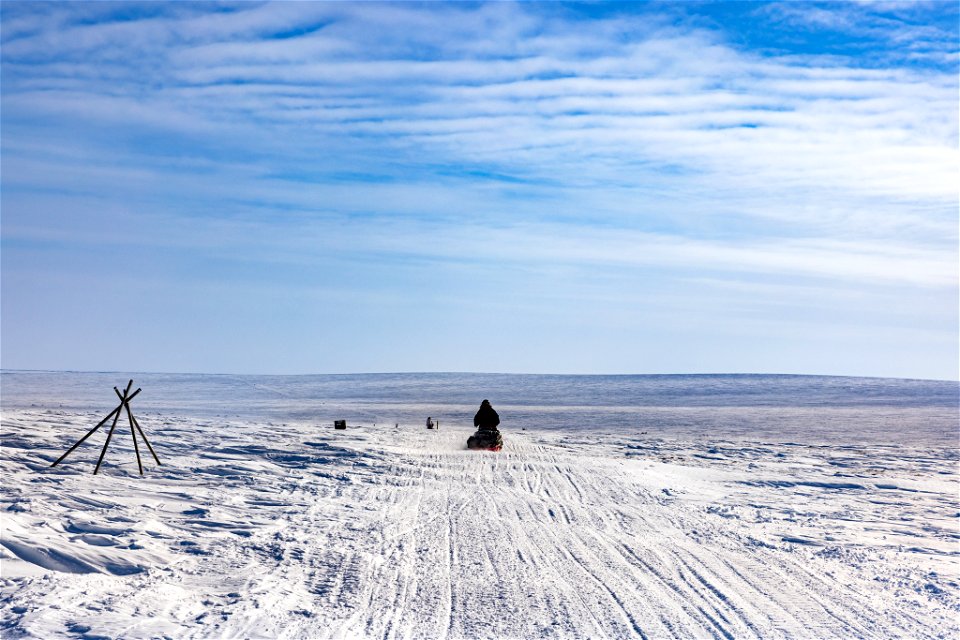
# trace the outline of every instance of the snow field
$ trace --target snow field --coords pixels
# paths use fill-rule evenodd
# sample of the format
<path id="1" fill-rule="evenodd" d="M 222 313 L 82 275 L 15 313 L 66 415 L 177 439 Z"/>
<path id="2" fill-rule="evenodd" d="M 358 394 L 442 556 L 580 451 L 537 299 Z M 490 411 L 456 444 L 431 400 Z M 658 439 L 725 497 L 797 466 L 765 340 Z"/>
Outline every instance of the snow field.
<path id="1" fill-rule="evenodd" d="M 366 425 L 341 431 L 309 424 L 138 416 L 164 465 L 145 461 L 146 476 L 138 477 L 129 430 L 117 429 L 99 476 L 90 475 L 105 437 L 105 427 L 55 469 L 48 465 L 103 416 L 18 409 L 3 412 L 0 586 L 3 637 L 562 638 L 823 638 L 956 637 L 960 630 L 960 552 L 957 451 L 944 447 L 827 446 L 739 441 L 684 440 L 617 432 L 504 431 L 506 445 L 501 453 L 465 451 L 468 429 L 445 426 L 438 432 L 420 428 Z"/>

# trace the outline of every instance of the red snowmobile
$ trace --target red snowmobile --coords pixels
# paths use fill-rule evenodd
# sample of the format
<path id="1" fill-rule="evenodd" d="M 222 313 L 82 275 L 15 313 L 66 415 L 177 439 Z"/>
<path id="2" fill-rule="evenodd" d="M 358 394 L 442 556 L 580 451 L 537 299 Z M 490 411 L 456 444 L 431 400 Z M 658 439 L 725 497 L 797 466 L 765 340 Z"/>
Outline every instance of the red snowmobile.
<path id="1" fill-rule="evenodd" d="M 479 430 L 467 439 L 467 449 L 479 450 L 500 451 L 503 445 L 503 440 L 502 436 L 498 430 L 495 429 L 491 430 Z"/>

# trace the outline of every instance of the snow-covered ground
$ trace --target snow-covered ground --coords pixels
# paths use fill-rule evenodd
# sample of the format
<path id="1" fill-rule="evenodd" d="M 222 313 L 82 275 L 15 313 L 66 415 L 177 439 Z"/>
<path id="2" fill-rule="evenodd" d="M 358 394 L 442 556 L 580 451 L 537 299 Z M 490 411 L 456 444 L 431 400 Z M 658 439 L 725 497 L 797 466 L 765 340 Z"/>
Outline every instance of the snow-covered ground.
<path id="1" fill-rule="evenodd" d="M 127 422 L 118 426 L 99 476 L 91 476 L 107 427 L 53 469 L 49 464 L 113 407 L 99 411 L 17 407 L 2 412 L 1 592 L 2 637 L 535 638 L 628 637 L 655 638 L 956 638 L 960 632 L 960 552 L 957 448 L 946 444 L 858 443 L 803 444 L 784 440 L 683 436 L 622 430 L 513 429 L 504 424 L 505 448 L 499 453 L 465 451 L 469 427 L 441 424 L 441 430 L 369 423 L 336 432 L 329 424 L 172 415 L 139 417 L 163 464 L 145 460 L 146 476 L 139 477 Z"/>

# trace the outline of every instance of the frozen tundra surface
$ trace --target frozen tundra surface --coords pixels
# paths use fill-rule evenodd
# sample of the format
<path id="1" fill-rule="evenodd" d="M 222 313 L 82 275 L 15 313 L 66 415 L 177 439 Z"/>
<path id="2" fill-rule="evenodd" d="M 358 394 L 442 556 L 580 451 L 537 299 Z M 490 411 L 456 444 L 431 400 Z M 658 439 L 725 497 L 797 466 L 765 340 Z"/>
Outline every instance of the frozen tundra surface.
<path id="1" fill-rule="evenodd" d="M 49 465 L 114 406 L 107 399 L 101 409 L 5 408 L 2 416 L 0 574 L 0 624 L 3 638 L 532 638 L 956 638 L 960 630 L 960 554 L 957 447 L 937 442 L 856 442 L 801 443 L 788 438 L 649 433 L 628 429 L 504 428 L 505 448 L 499 453 L 465 451 L 470 426 L 441 424 L 441 430 L 372 422 L 340 431 L 313 422 L 164 414 L 139 416 L 163 466 L 145 457 L 146 476 L 139 477 L 127 421 L 120 421 L 99 475 L 91 476 L 108 424 L 55 469 Z"/>

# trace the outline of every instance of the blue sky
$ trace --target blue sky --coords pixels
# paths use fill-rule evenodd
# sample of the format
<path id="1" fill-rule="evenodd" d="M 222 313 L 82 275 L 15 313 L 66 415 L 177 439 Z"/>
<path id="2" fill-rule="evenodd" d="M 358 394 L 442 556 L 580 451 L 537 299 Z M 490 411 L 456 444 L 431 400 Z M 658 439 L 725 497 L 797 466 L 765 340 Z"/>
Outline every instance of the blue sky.
<path id="1" fill-rule="evenodd" d="M 958 15 L 956 2 L 830 3 L 169 3 L 2 3 L 2 364 L 3 368 L 254 373 L 457 371 L 572 373 L 760 372 L 958 378 Z"/>

